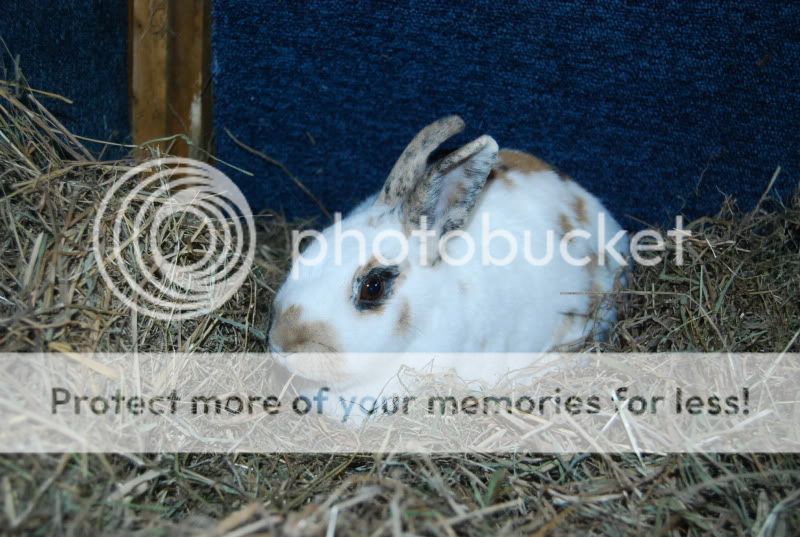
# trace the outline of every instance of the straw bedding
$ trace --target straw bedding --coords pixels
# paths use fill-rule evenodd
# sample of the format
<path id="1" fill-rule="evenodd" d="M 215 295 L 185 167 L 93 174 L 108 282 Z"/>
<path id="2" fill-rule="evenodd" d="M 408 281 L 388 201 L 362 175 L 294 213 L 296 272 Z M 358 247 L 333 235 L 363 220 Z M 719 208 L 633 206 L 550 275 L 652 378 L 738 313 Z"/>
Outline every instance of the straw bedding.
<path id="1" fill-rule="evenodd" d="M 7 455 L 0 457 L 1 525 L 4 531 L 36 534 L 237 535 L 333 535 L 398 535 L 402 532 L 430 535 L 536 534 L 697 535 L 712 533 L 747 535 L 793 535 L 800 526 L 800 459 L 790 455 L 607 456 L 528 454 L 509 455 L 385 456 L 235 455 Z M 177 323 L 131 314 L 103 284 L 94 265 L 91 248 L 91 223 L 104 190 L 132 165 L 132 161 L 100 161 L 56 121 L 41 103 L 46 98 L 0 82 L 0 348 L 4 351 L 264 351 L 263 330 L 268 321 L 270 301 L 287 268 L 291 225 L 275 214 L 260 215 L 257 265 L 241 289 L 214 315 Z M 614 297 L 623 313 L 604 351 L 800 351 L 800 195 L 784 201 L 774 198 L 765 184 L 765 195 L 755 211 L 742 215 L 730 199 L 717 215 L 692 222 L 687 264 L 637 268 L 628 291 Z"/>

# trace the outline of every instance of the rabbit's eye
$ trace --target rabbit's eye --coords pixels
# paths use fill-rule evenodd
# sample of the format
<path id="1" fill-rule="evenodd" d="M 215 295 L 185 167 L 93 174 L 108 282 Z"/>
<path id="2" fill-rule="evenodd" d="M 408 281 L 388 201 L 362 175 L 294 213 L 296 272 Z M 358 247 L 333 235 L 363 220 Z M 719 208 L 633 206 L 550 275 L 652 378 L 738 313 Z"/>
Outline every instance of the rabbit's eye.
<path id="1" fill-rule="evenodd" d="M 367 276 L 362 283 L 359 295 L 359 300 L 365 302 L 375 302 L 383 298 L 386 290 L 386 284 L 382 275 L 373 273 Z"/>
<path id="2" fill-rule="evenodd" d="M 364 273 L 356 275 L 353 282 L 353 293 L 352 297 L 355 308 L 360 311 L 379 311 L 393 293 L 395 283 L 400 273 L 398 266 L 387 266 L 383 267 L 373 267 Z"/>

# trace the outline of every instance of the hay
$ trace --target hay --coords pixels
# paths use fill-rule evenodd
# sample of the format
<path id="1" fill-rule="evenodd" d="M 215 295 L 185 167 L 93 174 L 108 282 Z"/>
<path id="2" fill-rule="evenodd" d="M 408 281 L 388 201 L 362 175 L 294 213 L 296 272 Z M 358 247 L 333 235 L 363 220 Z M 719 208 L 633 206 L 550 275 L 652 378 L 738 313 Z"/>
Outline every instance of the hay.
<path id="1" fill-rule="evenodd" d="M 136 314 L 121 305 L 100 278 L 92 252 L 92 226 L 96 210 L 106 191 L 135 163 L 131 160 L 104 162 L 96 161 L 84 146 L 49 116 L 33 95 L 15 97 L 8 87 L 0 87 L 0 218 L 3 224 L 0 230 L 0 315 L 3 319 L 0 334 L 0 348 L 7 351 L 45 351 L 49 350 L 110 351 L 137 350 L 141 351 L 194 350 L 220 351 L 228 349 L 264 351 L 263 341 L 258 340 L 259 331 L 246 328 L 265 326 L 272 289 L 281 282 L 288 253 L 288 232 L 285 222 L 278 215 L 264 215 L 259 221 L 268 241 L 261 248 L 261 269 L 248 279 L 239 292 L 214 315 L 181 323 L 161 321 Z M 200 247 L 204 246 L 202 235 L 194 242 Z M 192 228 L 173 234 L 179 237 Z"/>
<path id="2" fill-rule="evenodd" d="M 4 497 L 0 527 L 33 534 L 322 535 L 335 527 L 337 535 L 390 535 L 402 532 L 434 535 L 545 534 L 566 535 L 592 532 L 612 535 L 737 533 L 758 535 L 789 535 L 800 526 L 800 465 L 796 456 L 768 455 L 708 456 L 561 456 L 544 454 L 415 456 L 108 455 L 0 456 L 0 488 Z M 257 266 L 240 291 L 215 315 L 175 324 L 132 314 L 104 286 L 93 263 L 89 226 L 105 188 L 134 164 L 131 160 L 100 162 L 54 119 L 32 94 L 13 84 L 0 83 L 0 347 L 4 351 L 80 350 L 84 351 L 265 350 L 259 334 L 268 321 L 270 301 L 286 270 L 290 227 L 278 214 L 261 217 Z M 800 195 L 785 203 L 767 195 L 756 211 L 743 215 L 729 199 L 717 216 L 691 222 L 687 264 L 637 269 L 630 289 L 616 297 L 624 314 L 604 349 L 621 352 L 685 350 L 800 351 Z"/>
<path id="3" fill-rule="evenodd" d="M 717 216 L 697 219 L 686 226 L 694 235 L 686 243 L 687 262 L 680 266 L 672 262 L 650 268 L 641 267 L 634 272 L 630 290 L 624 292 L 622 302 L 623 320 L 617 325 L 611 343 L 606 350 L 623 352 L 714 351 L 750 352 L 779 352 L 800 349 L 798 334 L 800 327 L 800 196 L 796 193 L 786 205 L 776 198 L 762 202 L 756 210 L 744 215 L 737 209 L 735 201 L 728 197 Z"/>

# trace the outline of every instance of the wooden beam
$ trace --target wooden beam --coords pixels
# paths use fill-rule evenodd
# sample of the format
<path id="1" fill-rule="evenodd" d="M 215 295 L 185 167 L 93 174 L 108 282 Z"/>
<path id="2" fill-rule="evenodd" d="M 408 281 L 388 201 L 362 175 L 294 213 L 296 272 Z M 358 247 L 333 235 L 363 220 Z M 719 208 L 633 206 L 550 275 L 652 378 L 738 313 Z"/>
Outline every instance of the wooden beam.
<path id="1" fill-rule="evenodd" d="M 129 47 L 131 72 L 130 87 L 131 116 L 133 140 L 137 145 L 153 139 L 165 136 L 167 129 L 168 92 L 168 38 L 169 2 L 165 0 L 131 0 L 129 4 Z"/>
<path id="2" fill-rule="evenodd" d="M 185 1 L 179 0 L 172 0 L 171 9 L 171 82 L 170 87 L 168 129 L 171 134 L 183 133 L 188 135 L 191 145 L 182 140 L 176 143 L 175 150 L 178 154 L 195 158 L 202 158 L 204 150 L 210 150 L 211 118 L 211 105 L 212 101 L 211 86 L 210 0 Z"/>
<path id="3" fill-rule="evenodd" d="M 179 156 L 201 158 L 210 150 L 212 101 L 210 67 L 211 54 L 210 37 L 210 0 L 129 0 L 130 24 L 129 42 L 131 115 L 133 140 L 136 145 L 180 134 L 186 136 L 190 143 L 180 138 L 152 144 L 164 152 Z"/>

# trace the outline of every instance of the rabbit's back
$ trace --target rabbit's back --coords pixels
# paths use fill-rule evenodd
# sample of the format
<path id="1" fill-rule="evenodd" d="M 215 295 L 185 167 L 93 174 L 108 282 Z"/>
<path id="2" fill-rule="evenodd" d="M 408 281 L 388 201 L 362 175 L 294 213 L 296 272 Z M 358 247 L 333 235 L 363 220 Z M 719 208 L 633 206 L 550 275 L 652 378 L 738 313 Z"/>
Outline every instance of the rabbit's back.
<path id="1" fill-rule="evenodd" d="M 519 151 L 502 150 L 465 232 L 473 238 L 478 253 L 447 277 L 456 277 L 459 291 L 453 302 L 460 314 L 474 320 L 475 329 L 449 337 L 449 344 L 465 351 L 506 352 L 544 351 L 578 345 L 592 332 L 601 337 L 613 320 L 616 312 L 605 300 L 620 280 L 621 268 L 617 261 L 602 250 L 598 240 L 603 233 L 609 241 L 621 228 L 598 199 L 569 177 L 534 156 Z M 467 256 L 467 245 L 453 240 L 453 257 Z M 512 252 L 504 236 L 513 238 L 518 247 L 511 262 L 505 264 L 504 256 Z M 436 330 L 440 337 L 448 332 L 448 315 L 443 315 Z M 627 255 L 627 241 L 623 236 L 614 247 L 623 256 Z M 489 258 L 481 251 L 487 245 Z"/>

